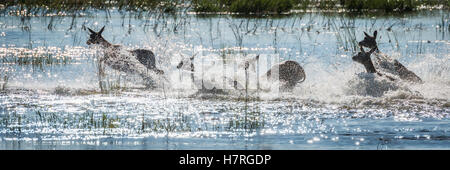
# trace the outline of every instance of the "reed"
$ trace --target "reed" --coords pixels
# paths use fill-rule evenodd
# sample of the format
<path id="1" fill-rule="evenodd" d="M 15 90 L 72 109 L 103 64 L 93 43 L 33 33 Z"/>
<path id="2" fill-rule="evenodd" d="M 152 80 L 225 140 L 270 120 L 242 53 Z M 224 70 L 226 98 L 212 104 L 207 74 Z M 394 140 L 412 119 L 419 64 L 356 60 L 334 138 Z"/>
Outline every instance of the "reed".
<path id="1" fill-rule="evenodd" d="M 24 48 L 11 48 L 2 50 L 0 63 L 5 64 L 16 64 L 20 66 L 27 66 L 31 65 L 35 69 L 37 68 L 43 70 L 44 67 L 49 66 L 64 65 L 71 64 L 73 61 L 72 57 L 61 53 L 60 49 L 53 49 L 43 48 L 39 47 L 39 48 L 30 49 Z"/>
<path id="2" fill-rule="evenodd" d="M 117 8 L 118 10 L 133 11 L 155 11 L 166 12 L 171 13 L 176 12 L 176 8 L 184 1 L 182 0 L 17 0 L 6 0 L 0 3 L 5 8 L 13 7 L 19 9 L 25 14 L 28 15 L 45 14 L 63 12 L 67 12 L 71 13 L 75 12 L 86 11 L 90 9 L 101 10 L 105 10 L 113 8 Z"/>
<path id="3" fill-rule="evenodd" d="M 374 10 L 389 12 L 404 12 L 430 8 L 440 8 L 449 9 L 450 5 L 450 1 L 446 0 L 5 0 L 0 3 L 0 12 L 9 12 L 9 14 L 21 16 L 48 15 L 68 15 L 75 16 L 80 13 L 89 13 L 93 10 L 100 10 L 108 13 L 108 9 L 115 9 L 122 11 L 135 12 L 135 17 L 140 17 L 144 13 L 167 13 L 174 14 L 179 12 L 184 13 L 190 11 L 201 13 L 225 13 L 252 14 L 258 15 L 287 13 L 295 9 L 312 10 L 310 9 L 325 10 L 343 10 L 359 12 L 366 12 Z"/>
<path id="4" fill-rule="evenodd" d="M 310 9 L 325 10 L 338 10 L 342 9 L 350 11 L 362 12 L 372 10 L 376 10 L 388 12 L 404 12 L 422 9 L 422 7 L 426 7 L 431 8 L 441 6 L 447 9 L 450 7 L 450 2 L 445 0 L 192 0 L 192 5 L 195 12 L 227 12 L 243 14 L 268 14 L 273 13 L 278 14 L 288 12 L 294 9 L 301 9 L 306 10 Z"/>
<path id="5" fill-rule="evenodd" d="M 8 69 L 3 68 L 1 69 L 0 70 L 0 91 L 5 91 L 8 83 L 9 75 Z"/>

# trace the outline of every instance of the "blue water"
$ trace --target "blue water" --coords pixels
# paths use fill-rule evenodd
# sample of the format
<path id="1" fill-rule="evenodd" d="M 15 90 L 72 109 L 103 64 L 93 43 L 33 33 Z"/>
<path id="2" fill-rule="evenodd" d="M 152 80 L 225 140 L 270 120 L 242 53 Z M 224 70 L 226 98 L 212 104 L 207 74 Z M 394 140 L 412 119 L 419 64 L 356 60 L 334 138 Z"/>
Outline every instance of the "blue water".
<path id="1" fill-rule="evenodd" d="M 197 16 L 193 14 L 160 17 L 153 15 L 137 18 L 128 12 L 125 16 L 113 10 L 108 17 L 102 12 L 84 14 L 74 19 L 69 16 L 33 16 L 21 21 L 21 17 L 4 14 L 0 16 L 0 149 L 295 149 L 450 149 L 450 96 L 449 13 L 443 9 L 400 15 L 366 17 L 349 15 L 345 13 L 305 13 L 279 17 L 254 18 L 224 15 L 206 16 Z M 306 71 L 307 79 L 290 92 L 266 91 L 246 93 L 242 90 L 219 95 L 205 94 L 196 95 L 188 73 L 174 68 L 182 60 L 196 55 L 195 64 L 200 65 L 195 75 L 209 81 L 223 74 L 232 75 L 240 82 L 245 81 L 238 64 L 259 54 L 265 63 L 259 66 L 262 72 L 276 62 L 289 59 L 298 61 Z M 105 81 L 110 83 L 108 92 L 100 93 L 97 59 L 103 53 L 97 48 L 87 46 L 88 32 L 86 27 L 98 30 L 105 25 L 104 38 L 127 49 L 143 48 L 150 49 L 156 54 L 157 66 L 164 70 L 169 81 L 152 90 L 145 89 L 139 76 L 123 74 L 108 68 Z M 367 84 L 363 66 L 353 62 L 350 58 L 360 50 L 354 45 L 364 37 L 363 30 L 369 33 L 378 30 L 380 51 L 398 60 L 424 80 L 425 84 L 393 83 L 380 80 L 375 84 Z M 396 85 L 398 90 L 382 91 L 380 97 L 360 92 L 362 88 L 376 88 L 380 85 Z M 17 62 L 17 58 L 34 58 L 50 58 L 53 63 L 31 64 Z M 220 66 L 227 61 L 232 67 L 224 69 Z M 267 82 L 261 82 L 266 86 L 272 86 Z"/>

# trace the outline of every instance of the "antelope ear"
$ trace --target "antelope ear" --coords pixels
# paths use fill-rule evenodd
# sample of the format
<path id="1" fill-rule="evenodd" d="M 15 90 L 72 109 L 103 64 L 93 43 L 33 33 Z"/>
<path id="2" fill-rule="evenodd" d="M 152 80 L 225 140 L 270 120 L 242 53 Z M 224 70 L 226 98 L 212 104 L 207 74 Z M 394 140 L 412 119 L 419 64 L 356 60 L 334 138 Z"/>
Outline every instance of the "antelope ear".
<path id="1" fill-rule="evenodd" d="M 89 28 L 88 27 L 88 31 L 92 34 L 96 34 L 96 32 L 92 30 Z"/>
<path id="2" fill-rule="evenodd" d="M 369 36 L 365 31 L 364 33 L 366 37 L 372 37 L 370 36 Z"/>
<path id="3" fill-rule="evenodd" d="M 103 28 L 98 32 L 98 34 L 102 34 L 102 33 L 104 30 L 105 26 L 101 27 Z"/>
<path id="4" fill-rule="evenodd" d="M 373 37 L 376 38 L 377 34 L 377 33 L 376 29 L 373 34 Z"/>

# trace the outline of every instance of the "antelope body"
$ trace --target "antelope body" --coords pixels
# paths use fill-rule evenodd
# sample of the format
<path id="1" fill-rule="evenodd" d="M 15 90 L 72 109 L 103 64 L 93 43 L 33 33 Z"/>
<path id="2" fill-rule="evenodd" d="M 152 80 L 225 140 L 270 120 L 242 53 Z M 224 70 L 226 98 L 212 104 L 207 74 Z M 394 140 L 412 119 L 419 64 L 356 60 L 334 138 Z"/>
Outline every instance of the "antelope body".
<path id="1" fill-rule="evenodd" d="M 267 79 L 273 81 L 277 76 L 279 81 L 283 84 L 283 88 L 291 89 L 295 87 L 296 84 L 304 81 L 306 76 L 304 71 L 302 67 L 296 61 L 288 60 L 274 65 L 263 75 L 267 77 Z M 191 57 L 190 60 L 181 61 L 177 66 L 178 69 L 180 69 L 188 63 L 190 63 L 189 68 L 183 68 L 191 71 L 191 78 L 194 83 L 194 73 L 195 69 L 193 63 L 194 57 Z M 250 67 L 250 62 L 255 62 L 259 60 L 259 55 L 254 59 L 248 60 L 244 62 L 244 68 L 246 72 L 246 79 L 248 79 L 248 71 Z M 236 81 L 232 81 L 235 89 L 244 87 Z M 231 81 L 230 78 L 226 80 Z"/>
<path id="2" fill-rule="evenodd" d="M 274 78 L 278 77 L 278 80 L 282 83 L 284 87 L 290 89 L 294 88 L 297 83 L 299 83 L 303 82 L 306 78 L 305 72 L 298 62 L 290 60 L 289 60 L 273 65 L 265 74 L 269 80 L 274 80 Z"/>
<path id="3" fill-rule="evenodd" d="M 400 79 L 416 83 L 423 83 L 423 82 L 420 77 L 419 77 L 413 72 L 409 70 L 397 60 L 395 58 L 393 61 L 393 65 L 392 63 L 382 59 L 380 59 L 387 56 L 379 51 L 376 41 L 377 31 L 374 31 L 373 36 L 368 35 L 366 32 L 364 32 L 365 36 L 364 40 L 363 40 L 358 43 L 361 49 L 362 53 L 358 53 L 358 55 L 354 57 L 353 56 L 353 60 L 359 62 L 365 66 L 368 73 L 369 72 L 373 72 L 374 71 L 380 74 L 380 73 L 376 71 L 374 65 L 370 59 L 370 55 L 373 51 L 377 57 L 378 63 L 379 66 L 385 70 L 393 74 L 397 75 Z M 366 47 L 371 48 L 370 52 L 366 53 L 364 52 L 362 47 Z M 357 61 L 361 59 L 363 59 L 364 62 Z M 365 57 L 360 57 L 362 56 L 367 56 Z M 390 78 L 391 80 L 394 78 Z"/>
<path id="4" fill-rule="evenodd" d="M 125 55 L 120 53 L 123 51 L 121 45 L 114 45 L 110 43 L 102 37 L 102 33 L 105 27 L 103 27 L 99 32 L 95 32 L 89 28 L 88 29 L 90 33 L 90 39 L 86 42 L 88 45 L 95 44 L 100 45 L 104 52 L 104 56 L 100 60 L 99 62 L 104 62 L 108 66 L 116 70 L 127 73 L 136 74 L 140 75 L 145 81 L 151 78 L 142 70 L 150 70 L 158 74 L 165 74 L 162 70 L 157 69 L 155 63 L 155 57 L 152 51 L 144 49 L 126 50 L 132 55 Z"/>

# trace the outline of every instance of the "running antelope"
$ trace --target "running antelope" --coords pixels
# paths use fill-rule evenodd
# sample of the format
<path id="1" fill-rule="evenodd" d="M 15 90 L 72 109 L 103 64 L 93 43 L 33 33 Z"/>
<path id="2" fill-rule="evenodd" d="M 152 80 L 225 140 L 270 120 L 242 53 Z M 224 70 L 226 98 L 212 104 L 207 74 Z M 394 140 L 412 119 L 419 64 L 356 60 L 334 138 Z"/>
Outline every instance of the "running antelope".
<path id="1" fill-rule="evenodd" d="M 195 74 L 194 57 L 195 59 L 196 54 L 194 55 L 188 59 L 182 59 L 176 68 L 182 70 L 188 71 L 190 72 L 191 80 L 194 84 L 199 90 L 198 92 L 203 93 L 212 93 L 219 94 L 217 93 L 225 94 L 226 92 L 221 89 L 217 89 L 214 85 L 207 81 L 201 80 L 203 79 L 198 80 L 196 79 Z M 225 76 L 225 78 L 227 82 L 233 84 L 234 89 L 241 88 L 243 87 L 239 85 L 237 81 L 233 81 Z M 213 87 L 210 89 L 206 88 L 208 87 Z"/>
<path id="2" fill-rule="evenodd" d="M 105 27 L 103 27 L 98 33 L 89 28 L 90 36 L 87 42 L 86 41 L 87 45 L 95 44 L 100 46 L 104 51 L 104 55 L 99 62 L 103 62 L 107 65 L 116 70 L 121 71 L 127 73 L 137 74 L 141 76 L 146 81 L 151 78 L 143 71 L 148 69 L 154 72 L 159 75 L 164 74 L 164 71 L 156 68 L 155 63 L 155 57 L 152 51 L 144 49 L 126 50 L 132 55 L 127 55 L 121 54 L 122 50 L 122 45 L 114 45 L 109 42 L 102 37 L 102 33 Z"/>
<path id="3" fill-rule="evenodd" d="M 289 89 L 293 89 L 297 83 L 301 83 L 306 80 L 306 75 L 303 68 L 302 68 L 298 62 L 292 60 L 288 60 L 274 65 L 265 74 L 269 80 L 274 80 L 276 79 L 273 79 L 278 77 L 278 80 L 282 83 L 284 88 Z"/>
<path id="4" fill-rule="evenodd" d="M 305 73 L 302 67 L 296 61 L 288 60 L 274 65 L 264 74 L 270 82 L 277 78 L 281 83 L 283 89 L 293 89 L 297 83 L 300 83 L 304 81 L 306 77 Z M 182 61 L 178 64 L 177 68 L 180 69 L 190 61 L 190 68 L 184 68 L 191 71 L 191 77 L 194 82 L 194 78 L 193 73 L 195 71 L 193 61 L 194 57 L 191 57 L 190 60 L 186 60 Z M 244 68 L 247 74 L 251 64 L 259 60 L 259 55 L 257 55 L 255 59 L 248 60 L 244 62 Z M 236 81 L 232 81 L 235 89 L 238 89 L 244 87 Z M 248 74 L 245 78 L 248 79 Z"/>
<path id="5" fill-rule="evenodd" d="M 378 48 L 376 40 L 377 32 L 378 31 L 374 31 L 373 36 L 368 35 L 366 32 L 364 32 L 365 36 L 364 40 L 360 41 L 359 45 L 363 47 L 367 47 L 371 49 L 370 52 L 375 52 L 376 58 L 379 64 L 378 65 L 385 70 L 395 75 L 399 76 L 400 79 L 416 83 L 421 83 L 423 82 L 420 77 L 419 77 L 413 72 L 409 70 L 397 60 L 395 59 L 394 58 L 393 63 L 389 62 L 386 55 L 381 52 Z M 372 66 L 373 68 L 373 63 Z"/>
<path id="6" fill-rule="evenodd" d="M 375 50 L 375 48 L 372 48 L 369 52 L 365 52 L 362 46 L 360 46 L 360 48 L 361 52 L 360 52 L 355 56 L 352 57 L 352 60 L 357 62 L 363 65 L 368 73 L 376 73 L 380 76 L 385 76 L 392 81 L 396 80 L 395 79 L 389 76 L 382 74 L 376 70 L 370 57 L 370 56 Z"/>

